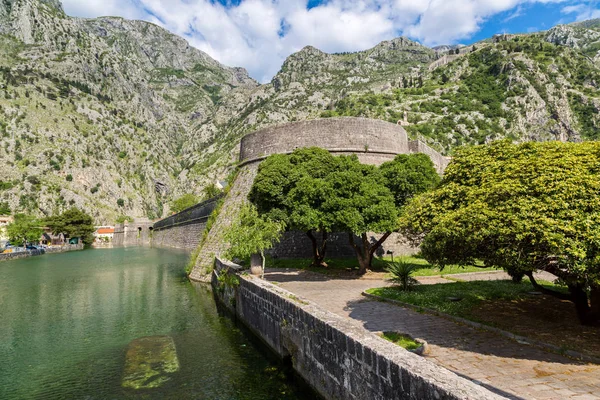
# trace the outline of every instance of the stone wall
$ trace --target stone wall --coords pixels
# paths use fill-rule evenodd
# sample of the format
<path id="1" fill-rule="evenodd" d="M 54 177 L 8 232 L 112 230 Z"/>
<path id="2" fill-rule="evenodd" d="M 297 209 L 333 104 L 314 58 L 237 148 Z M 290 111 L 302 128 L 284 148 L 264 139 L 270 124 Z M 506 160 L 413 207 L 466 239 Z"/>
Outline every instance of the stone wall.
<path id="1" fill-rule="evenodd" d="M 7 261 L 26 258 L 34 256 L 39 256 L 45 254 L 50 254 L 61 253 L 71 251 L 84 250 L 84 244 L 78 244 L 76 245 L 67 245 L 59 247 L 50 247 L 44 251 L 40 250 L 29 250 L 25 252 L 13 253 L 4 253 L 0 254 L 0 261 Z"/>
<path id="2" fill-rule="evenodd" d="M 434 164 L 438 173 L 441 174 L 443 173 L 450 162 L 451 159 L 442 155 L 433 149 L 423 142 L 419 140 L 409 141 L 409 148 L 411 153 L 422 153 L 428 155 Z"/>
<path id="3" fill-rule="evenodd" d="M 244 202 L 247 202 L 247 197 L 258 171 L 258 163 L 251 163 L 241 168 L 226 197 L 225 198 L 218 217 L 212 227 L 205 241 L 201 246 L 195 266 L 190 275 L 190 279 L 197 281 L 209 281 L 215 257 L 219 257 L 227 250 L 228 246 L 223 237 L 224 232 L 231 224 Z"/>
<path id="4" fill-rule="evenodd" d="M 267 253 L 276 258 L 312 258 L 312 244 L 310 240 L 304 232 L 286 232 L 282 237 L 281 241 L 272 249 Z M 327 257 L 337 258 L 356 257 L 355 249 L 349 245 L 348 233 L 333 233 L 329 235 L 327 245 Z M 378 256 L 384 256 L 389 250 L 395 255 L 413 255 L 417 253 L 418 249 L 408 245 L 401 235 L 393 233 L 383 244 L 376 254 Z M 376 242 L 382 235 L 372 233 L 370 236 L 372 242 Z M 316 234 L 317 240 L 321 241 L 321 234 Z M 362 245 L 357 237 L 355 237 L 355 243 Z"/>
<path id="5" fill-rule="evenodd" d="M 128 222 L 117 224 L 115 226 L 115 230 L 113 238 L 113 246 L 149 246 L 151 242 L 153 226 L 151 221 L 144 219 L 140 219 L 133 222 Z"/>
<path id="6" fill-rule="evenodd" d="M 398 154 L 409 154 L 415 152 L 424 152 L 430 156 L 438 171 L 442 172 L 449 160 L 421 142 L 415 141 L 409 146 L 407 135 L 402 127 L 384 121 L 361 118 L 331 118 L 299 122 L 267 128 L 250 134 L 243 138 L 240 147 L 240 165 L 239 174 L 224 202 L 222 209 L 205 242 L 201 245 L 195 267 L 190 275 L 191 280 L 205 281 L 209 279 L 215 257 L 222 256 L 228 247 L 223 238 L 224 231 L 231 223 L 241 205 L 247 201 L 247 197 L 257 173 L 260 162 L 269 155 L 279 153 L 290 153 L 296 148 L 310 146 L 322 147 L 336 154 L 357 154 L 361 162 L 378 165 L 393 158 Z M 287 234 L 282 243 L 274 247 L 273 254 L 285 258 L 305 257 L 307 247 L 310 251 L 310 242 L 306 248 L 303 244 L 303 233 Z M 341 236 L 330 242 L 328 256 L 354 256 L 346 237 Z M 413 254 L 416 250 L 402 244 L 398 235 L 394 235 L 386 243 L 382 251 L 392 250 L 396 254 Z"/>
<path id="7" fill-rule="evenodd" d="M 272 154 L 279 154 L 290 153 L 297 148 L 312 146 L 323 148 L 337 154 L 357 154 L 362 163 L 377 164 L 393 159 L 395 155 L 409 152 L 407 135 L 405 130 L 400 126 L 383 121 L 363 118 L 347 118 L 341 117 L 297 122 L 268 128 L 251 133 L 243 138 L 240 147 L 240 163 L 247 163 L 261 160 Z"/>
<path id="8" fill-rule="evenodd" d="M 355 400 L 434 399 L 470 399 L 487 400 L 503 398 L 474 383 L 372 334 L 359 325 L 321 308 L 263 280 L 248 275 L 236 274 L 240 285 L 226 285 L 227 280 L 218 280 L 219 275 L 237 273 L 241 267 L 216 259 L 212 282 L 217 298 L 245 325 L 280 357 L 291 362 L 296 372 L 326 399 Z"/>
<path id="9" fill-rule="evenodd" d="M 151 245 L 154 247 L 168 247 L 192 250 L 198 247 L 208 220 L 211 214 L 217 206 L 221 196 L 207 200 L 170 217 L 154 223 L 152 232 Z"/>

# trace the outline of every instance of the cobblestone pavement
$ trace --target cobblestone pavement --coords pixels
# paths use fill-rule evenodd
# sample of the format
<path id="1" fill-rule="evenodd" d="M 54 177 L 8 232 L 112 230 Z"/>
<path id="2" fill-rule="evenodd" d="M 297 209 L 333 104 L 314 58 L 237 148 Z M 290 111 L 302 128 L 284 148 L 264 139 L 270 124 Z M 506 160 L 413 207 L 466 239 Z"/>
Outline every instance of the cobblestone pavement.
<path id="1" fill-rule="evenodd" d="M 265 275 L 266 279 L 339 315 L 351 318 L 371 332 L 390 331 L 399 331 L 427 341 L 430 347 L 428 359 L 480 384 L 497 393 L 512 399 L 581 399 L 600 400 L 600 365 L 587 364 L 514 341 L 492 332 L 477 330 L 440 317 L 421 313 L 391 304 L 365 299 L 361 294 L 365 289 L 387 285 L 382 279 L 335 279 L 319 274 L 302 271 L 272 270 Z M 422 278 L 424 284 L 448 281 L 439 277 Z M 501 273 L 492 273 L 501 278 Z M 486 275 L 486 279 L 493 278 Z"/>

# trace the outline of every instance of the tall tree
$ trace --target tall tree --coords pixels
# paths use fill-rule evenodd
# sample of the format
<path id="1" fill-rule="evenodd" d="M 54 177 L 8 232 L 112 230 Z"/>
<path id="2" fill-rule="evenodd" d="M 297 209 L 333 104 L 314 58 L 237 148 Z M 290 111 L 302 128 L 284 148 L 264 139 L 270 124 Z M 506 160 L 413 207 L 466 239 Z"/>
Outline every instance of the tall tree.
<path id="1" fill-rule="evenodd" d="M 275 221 L 283 222 L 288 230 L 305 232 L 312 244 L 313 254 L 313 266 L 326 266 L 324 261 L 328 237 L 332 227 L 332 220 L 328 214 L 324 212 L 322 205 L 330 195 L 323 179 L 336 169 L 337 161 L 328 151 L 314 147 L 295 150 L 291 155 L 272 155 L 262 162 L 250 193 L 249 198 L 260 214 Z M 321 240 L 316 239 L 320 231 Z"/>
<path id="2" fill-rule="evenodd" d="M 332 189 L 323 207 L 323 212 L 329 216 L 336 231 L 348 232 L 349 243 L 355 250 L 359 266 L 359 274 L 364 274 L 371 265 L 375 253 L 398 226 L 398 212 L 392 192 L 386 187 L 386 179 L 376 166 L 360 164 L 357 156 L 338 156 L 338 168 L 325 178 L 327 186 Z M 382 237 L 374 241 L 369 237 L 369 232 L 383 233 Z M 359 245 L 355 241 L 355 235 L 361 239 Z"/>
<path id="3" fill-rule="evenodd" d="M 420 241 L 422 254 L 430 262 L 442 267 L 449 264 L 474 264 L 476 260 L 482 260 L 486 266 L 503 268 L 514 276 L 527 275 L 534 286 L 544 293 L 573 302 L 580 320 L 584 324 L 600 325 L 600 195 L 600 143 L 590 142 L 576 144 L 558 142 L 514 144 L 503 141 L 488 145 L 459 149 L 446 172 L 441 185 L 435 190 L 412 201 L 401 219 L 402 230 L 416 243 Z M 555 275 L 568 289 L 569 293 L 549 289 L 538 284 L 532 274 L 539 269 Z"/>
<path id="4" fill-rule="evenodd" d="M 14 222 L 7 226 L 6 231 L 12 245 L 23 245 L 27 243 L 39 243 L 43 230 L 40 223 L 34 216 L 23 214 L 18 214 L 14 216 Z"/>
<path id="5" fill-rule="evenodd" d="M 50 217 L 45 220 L 46 224 L 52 231 L 56 235 L 61 233 L 68 237 L 72 238 L 77 237 L 81 239 L 83 243 L 88 244 L 93 242 L 92 234 L 95 230 L 92 217 L 81 210 L 77 208 L 73 207 L 60 214 Z"/>

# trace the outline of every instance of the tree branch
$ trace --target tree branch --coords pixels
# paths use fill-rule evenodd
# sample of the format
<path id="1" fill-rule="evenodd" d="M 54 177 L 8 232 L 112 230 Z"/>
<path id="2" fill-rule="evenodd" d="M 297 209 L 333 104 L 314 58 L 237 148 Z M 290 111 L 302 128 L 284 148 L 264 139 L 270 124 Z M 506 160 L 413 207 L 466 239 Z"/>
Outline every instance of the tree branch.
<path id="1" fill-rule="evenodd" d="M 533 287 L 537 290 L 545 294 L 558 298 L 558 299 L 572 301 L 572 299 L 571 295 L 563 293 L 548 289 L 545 287 L 538 284 L 533 275 L 533 272 L 526 272 L 525 275 L 529 278 L 531 282 Z"/>
<path id="2" fill-rule="evenodd" d="M 370 256 L 374 256 L 373 255 L 378 248 L 384 243 L 391 234 L 393 232 L 386 232 L 376 243 L 372 245 L 369 251 Z"/>

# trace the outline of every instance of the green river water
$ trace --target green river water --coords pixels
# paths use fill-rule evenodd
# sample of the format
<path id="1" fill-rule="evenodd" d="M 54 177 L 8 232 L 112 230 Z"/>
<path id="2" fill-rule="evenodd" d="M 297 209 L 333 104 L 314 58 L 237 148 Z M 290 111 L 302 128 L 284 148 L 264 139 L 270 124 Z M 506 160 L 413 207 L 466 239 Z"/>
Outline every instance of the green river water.
<path id="1" fill-rule="evenodd" d="M 314 397 L 289 380 L 274 359 L 249 335 L 238 328 L 228 316 L 219 314 L 211 292 L 207 286 L 188 282 L 184 272 L 187 255 L 181 252 L 144 248 L 118 248 L 49 255 L 0 263 L 0 399 L 293 399 L 309 399 Z M 128 344 L 138 338 L 165 334 L 174 342 L 180 367 L 161 387 L 149 389 L 129 389 L 122 386 Z"/>

